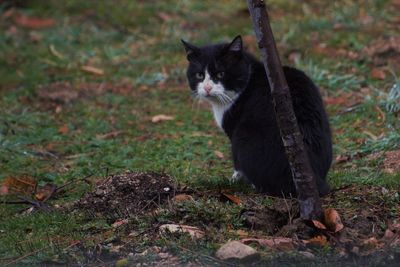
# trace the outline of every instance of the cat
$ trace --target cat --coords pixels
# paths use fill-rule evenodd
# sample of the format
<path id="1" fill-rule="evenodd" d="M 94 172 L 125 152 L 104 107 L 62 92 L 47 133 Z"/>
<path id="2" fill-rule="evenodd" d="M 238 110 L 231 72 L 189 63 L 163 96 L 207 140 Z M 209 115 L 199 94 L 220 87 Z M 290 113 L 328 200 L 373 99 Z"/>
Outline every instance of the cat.
<path id="1" fill-rule="evenodd" d="M 234 170 L 231 180 L 235 181 L 243 179 L 251 183 L 259 191 L 276 196 L 296 196 L 296 190 L 277 124 L 268 81 L 263 64 L 244 49 L 240 34 L 229 43 L 216 44 L 199 47 L 182 40 L 186 53 L 186 57 L 189 63 L 186 74 L 191 91 L 195 97 L 205 100 L 211 104 L 216 123 L 230 139 Z M 284 66 L 283 70 L 289 86 L 295 114 L 303 137 L 305 147 L 316 178 L 318 189 L 321 196 L 329 193 L 330 188 L 326 181 L 326 176 L 332 162 L 332 148 L 331 133 L 328 118 L 318 88 L 305 73 L 295 68 Z"/>

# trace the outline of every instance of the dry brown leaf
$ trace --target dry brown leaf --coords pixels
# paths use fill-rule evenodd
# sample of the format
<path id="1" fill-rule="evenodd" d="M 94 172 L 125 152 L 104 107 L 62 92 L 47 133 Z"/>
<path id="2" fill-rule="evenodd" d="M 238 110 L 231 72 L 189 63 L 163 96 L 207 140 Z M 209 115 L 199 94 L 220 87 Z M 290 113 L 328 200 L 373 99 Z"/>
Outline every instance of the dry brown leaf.
<path id="1" fill-rule="evenodd" d="M 191 195 L 183 194 L 179 194 L 175 196 L 172 199 L 173 202 L 181 202 L 190 201 L 194 201 L 193 197 Z"/>
<path id="2" fill-rule="evenodd" d="M 322 235 L 319 235 L 317 236 L 307 240 L 303 240 L 303 243 L 307 245 L 316 246 L 326 246 L 328 244 L 327 239 L 326 237 Z"/>
<path id="3" fill-rule="evenodd" d="M 315 228 L 325 230 L 327 229 L 325 225 L 319 221 L 317 220 L 311 220 L 311 221 Z"/>
<path id="4" fill-rule="evenodd" d="M 123 219 L 115 221 L 112 225 L 113 228 L 118 228 L 120 226 L 128 223 L 128 219 Z"/>
<path id="5" fill-rule="evenodd" d="M 372 69 L 371 73 L 371 77 L 375 79 L 382 80 L 384 80 L 386 77 L 386 75 L 384 71 L 380 69 L 376 68 Z"/>
<path id="6" fill-rule="evenodd" d="M 62 82 L 57 82 L 47 85 L 40 86 L 38 92 L 39 97 L 46 100 L 50 100 L 52 101 L 64 103 L 68 103 L 78 98 L 79 96 L 78 92 L 74 90 L 70 83 Z"/>
<path id="7" fill-rule="evenodd" d="M 198 239 L 203 238 L 205 234 L 203 231 L 196 227 L 186 225 L 174 224 L 165 224 L 160 226 L 160 232 L 164 233 L 168 232 L 173 233 L 187 233 L 194 239 Z"/>
<path id="8" fill-rule="evenodd" d="M 97 75 L 104 75 L 104 70 L 102 70 L 102 69 L 91 66 L 82 66 L 81 69 L 82 70 L 89 73 Z"/>
<path id="9" fill-rule="evenodd" d="M 338 155 L 335 159 L 335 164 L 338 164 L 348 162 L 351 158 L 350 156 L 346 155 Z"/>
<path id="10" fill-rule="evenodd" d="M 329 208 L 324 210 L 324 220 L 325 224 L 329 230 L 333 232 L 337 232 L 343 229 L 344 227 L 338 212 L 334 209 L 333 208 Z"/>
<path id="11" fill-rule="evenodd" d="M 230 201 L 238 205 L 242 204 L 241 203 L 241 202 L 240 198 L 236 197 L 236 196 L 225 193 L 221 193 L 222 196 L 226 198 Z"/>
<path id="12" fill-rule="evenodd" d="M 172 16 L 169 14 L 165 12 L 159 12 L 155 15 L 158 15 L 156 16 L 162 20 L 162 21 L 167 22 L 172 20 Z"/>
<path id="13" fill-rule="evenodd" d="M 217 151 L 214 151 L 215 156 L 216 156 L 220 159 L 224 159 L 225 158 L 224 154 L 220 151 L 216 150 Z"/>
<path id="14" fill-rule="evenodd" d="M 61 134 L 67 134 L 69 131 L 69 127 L 66 125 L 62 125 L 64 126 L 60 126 L 58 129 L 58 132 Z"/>
<path id="15" fill-rule="evenodd" d="M 38 201 L 45 201 L 51 197 L 53 195 L 57 188 L 58 187 L 53 184 L 49 184 L 49 183 L 42 187 L 38 187 L 36 188 L 35 197 Z"/>
<path id="16" fill-rule="evenodd" d="M 151 121 L 154 123 L 156 123 L 164 121 L 170 121 L 176 119 L 174 118 L 176 117 L 167 115 L 161 114 L 157 115 L 156 115 L 151 118 Z"/>
<path id="17" fill-rule="evenodd" d="M 324 102 L 328 105 L 335 105 L 344 106 L 349 102 L 349 98 L 346 96 L 340 96 L 336 97 L 326 97 L 324 98 Z"/>
<path id="18" fill-rule="evenodd" d="M 31 195 L 34 193 L 37 185 L 37 183 L 32 177 L 26 176 L 24 177 L 15 178 L 13 177 L 7 177 L 3 182 L 0 191 L 2 195 L 14 194 Z"/>
<path id="19" fill-rule="evenodd" d="M 29 17 L 25 15 L 21 14 L 18 14 L 14 19 L 15 23 L 19 26 L 32 29 L 38 29 L 51 27 L 55 25 L 56 21 L 53 19 L 49 18 L 45 18 Z"/>
<path id="20" fill-rule="evenodd" d="M 372 238 L 367 239 L 362 242 L 362 247 L 365 249 L 369 250 L 377 248 L 380 244 L 379 244 L 377 239 L 374 237 L 370 237 Z"/>
<path id="21" fill-rule="evenodd" d="M 259 245 L 273 249 L 280 250 L 288 251 L 289 250 L 293 250 L 295 247 L 293 240 L 291 238 L 281 237 L 273 237 L 269 238 L 246 238 L 241 240 L 241 242 L 245 244 L 258 243 Z"/>

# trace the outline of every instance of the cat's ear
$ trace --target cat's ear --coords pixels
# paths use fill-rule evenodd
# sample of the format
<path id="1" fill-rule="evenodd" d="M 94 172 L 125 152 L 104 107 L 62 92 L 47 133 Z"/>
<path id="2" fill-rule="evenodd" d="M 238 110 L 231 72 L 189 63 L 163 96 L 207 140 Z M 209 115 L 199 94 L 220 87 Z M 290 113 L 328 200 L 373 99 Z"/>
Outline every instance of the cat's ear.
<path id="1" fill-rule="evenodd" d="M 238 34 L 228 46 L 228 51 L 233 52 L 241 52 L 243 48 L 243 46 L 242 37 L 239 35 Z"/>
<path id="2" fill-rule="evenodd" d="M 195 56 L 199 54 L 200 49 L 197 47 L 187 42 L 182 39 L 181 38 L 181 42 L 182 42 L 185 49 L 188 61 L 191 61 Z"/>

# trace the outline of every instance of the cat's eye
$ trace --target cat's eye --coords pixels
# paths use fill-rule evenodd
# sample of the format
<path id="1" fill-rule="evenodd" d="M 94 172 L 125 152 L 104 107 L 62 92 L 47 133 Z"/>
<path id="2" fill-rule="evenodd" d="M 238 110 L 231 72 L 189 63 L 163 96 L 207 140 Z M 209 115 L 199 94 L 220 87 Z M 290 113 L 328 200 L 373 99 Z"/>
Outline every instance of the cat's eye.
<path id="1" fill-rule="evenodd" d="M 204 74 L 200 72 L 196 73 L 196 78 L 200 80 L 203 79 L 204 79 Z"/>
<path id="2" fill-rule="evenodd" d="M 222 79 L 224 77 L 225 73 L 223 72 L 218 72 L 217 74 L 217 78 L 220 79 Z"/>

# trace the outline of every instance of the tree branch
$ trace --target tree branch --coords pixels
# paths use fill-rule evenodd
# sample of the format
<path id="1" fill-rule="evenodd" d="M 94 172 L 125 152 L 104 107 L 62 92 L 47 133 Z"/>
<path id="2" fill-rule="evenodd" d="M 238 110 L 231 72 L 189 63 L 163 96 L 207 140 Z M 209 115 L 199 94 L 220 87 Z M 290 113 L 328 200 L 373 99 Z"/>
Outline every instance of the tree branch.
<path id="1" fill-rule="evenodd" d="M 252 19 L 258 45 L 261 51 L 261 57 L 271 89 L 272 98 L 276 114 L 277 121 L 292 173 L 295 186 L 296 186 L 297 196 L 300 206 L 300 214 L 303 219 L 320 219 L 322 215 L 322 207 L 314 174 L 309 161 L 307 153 L 304 147 L 302 134 L 300 132 L 293 108 L 291 97 L 288 85 L 283 71 L 270 24 L 264 1 L 262 0 L 247 0 L 248 6 Z"/>

